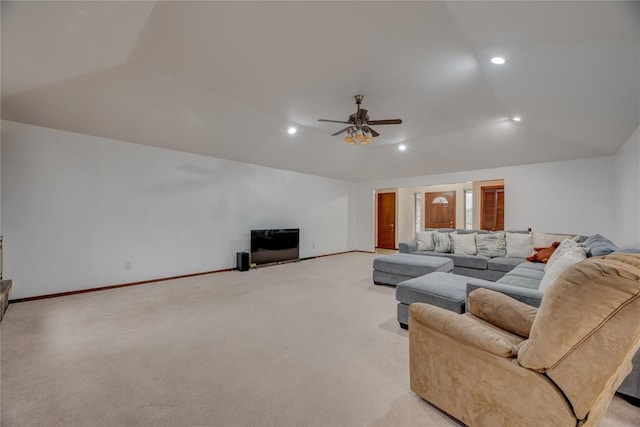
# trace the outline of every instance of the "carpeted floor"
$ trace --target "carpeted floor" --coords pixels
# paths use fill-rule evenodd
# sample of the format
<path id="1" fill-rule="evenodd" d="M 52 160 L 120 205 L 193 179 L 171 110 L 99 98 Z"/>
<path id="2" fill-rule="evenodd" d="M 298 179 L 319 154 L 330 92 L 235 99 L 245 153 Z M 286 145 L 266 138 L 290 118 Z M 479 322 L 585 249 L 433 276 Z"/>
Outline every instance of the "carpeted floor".
<path id="1" fill-rule="evenodd" d="M 65 426 L 136 425 L 173 426 L 457 426 L 457 422 L 417 397 L 408 388 L 408 334 L 396 326 L 394 288 L 375 286 L 371 281 L 372 254 L 352 253 L 241 272 L 231 272 L 11 305 L 1 324 L 1 392 L 2 426 Z M 610 407 L 604 426 L 640 426 L 640 410 L 617 396 Z"/>

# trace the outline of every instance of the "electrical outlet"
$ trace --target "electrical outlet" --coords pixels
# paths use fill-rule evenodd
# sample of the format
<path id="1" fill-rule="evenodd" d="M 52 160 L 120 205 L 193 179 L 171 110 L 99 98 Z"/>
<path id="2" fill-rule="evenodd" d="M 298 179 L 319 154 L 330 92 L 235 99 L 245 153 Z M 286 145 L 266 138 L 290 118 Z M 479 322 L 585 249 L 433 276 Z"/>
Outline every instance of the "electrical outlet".
<path id="1" fill-rule="evenodd" d="M 131 261 L 126 261 L 124 265 L 124 268 L 128 270 L 132 269 L 132 265 Z"/>
<path id="2" fill-rule="evenodd" d="M 313 249 L 315 249 L 315 243 L 313 243 L 312 246 Z"/>

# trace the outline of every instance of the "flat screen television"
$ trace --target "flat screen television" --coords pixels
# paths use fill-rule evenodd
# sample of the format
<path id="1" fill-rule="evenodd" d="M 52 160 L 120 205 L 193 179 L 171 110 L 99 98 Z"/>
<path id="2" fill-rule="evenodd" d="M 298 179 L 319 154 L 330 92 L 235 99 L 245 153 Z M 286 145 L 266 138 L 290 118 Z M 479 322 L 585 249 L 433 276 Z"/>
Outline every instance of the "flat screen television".
<path id="1" fill-rule="evenodd" d="M 251 262 L 257 265 L 299 260 L 299 229 L 265 229 L 261 230 L 251 230 Z"/>

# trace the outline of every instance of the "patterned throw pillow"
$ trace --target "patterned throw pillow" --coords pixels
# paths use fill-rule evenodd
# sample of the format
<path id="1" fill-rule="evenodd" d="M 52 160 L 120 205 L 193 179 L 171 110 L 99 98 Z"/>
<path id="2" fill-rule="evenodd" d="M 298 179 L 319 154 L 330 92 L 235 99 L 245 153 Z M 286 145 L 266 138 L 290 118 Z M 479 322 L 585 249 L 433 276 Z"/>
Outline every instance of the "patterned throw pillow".
<path id="1" fill-rule="evenodd" d="M 506 232 L 506 250 L 507 252 L 506 257 L 523 258 L 530 257 L 533 253 L 533 236 L 530 234 L 526 234 L 514 233 Z"/>
<path id="2" fill-rule="evenodd" d="M 476 241 L 476 233 L 465 234 L 451 233 L 451 237 L 453 253 L 458 254 L 474 255 L 477 254 Z"/>
<path id="3" fill-rule="evenodd" d="M 478 234 L 476 237 L 477 254 L 492 258 L 495 257 L 506 257 L 506 249 L 505 232 L 496 232 L 498 233 L 482 234 Z"/>
<path id="4" fill-rule="evenodd" d="M 437 232 L 432 236 L 434 237 L 435 249 L 436 252 L 447 253 L 451 253 L 451 242 L 450 233 Z"/>
<path id="5" fill-rule="evenodd" d="M 434 251 L 435 249 L 434 236 L 434 231 L 424 231 L 422 232 L 416 232 L 415 239 L 417 246 L 417 250 Z"/>

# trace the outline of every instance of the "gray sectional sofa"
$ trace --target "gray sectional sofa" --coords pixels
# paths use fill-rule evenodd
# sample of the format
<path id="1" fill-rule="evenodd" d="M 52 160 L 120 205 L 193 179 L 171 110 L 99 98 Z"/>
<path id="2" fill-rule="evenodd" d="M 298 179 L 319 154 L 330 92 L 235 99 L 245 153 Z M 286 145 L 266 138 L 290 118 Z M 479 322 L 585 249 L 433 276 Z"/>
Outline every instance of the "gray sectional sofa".
<path id="1" fill-rule="evenodd" d="M 496 257 L 492 258 L 481 255 L 471 255 L 448 253 L 444 253 L 417 249 L 417 242 L 413 241 L 399 243 L 399 252 L 420 255 L 443 257 L 449 258 L 453 261 L 454 265 L 453 273 L 487 280 L 495 281 L 499 279 L 518 265 L 526 261 L 524 258 L 518 258 Z"/>
<path id="2" fill-rule="evenodd" d="M 520 264 L 526 261 L 524 257 L 491 257 L 480 255 L 473 255 L 459 254 L 447 252 L 440 252 L 428 250 L 419 250 L 417 241 L 413 240 L 399 243 L 399 252 L 404 253 L 429 256 L 445 257 L 451 259 L 454 264 L 453 273 L 486 280 L 497 281 L 510 271 Z M 437 231 L 445 233 L 449 233 L 453 232 L 463 234 L 469 234 L 473 233 L 482 234 L 489 234 L 489 232 L 482 230 L 450 229 L 426 229 L 432 231 Z M 518 234 L 528 233 L 528 231 L 509 231 Z"/>

